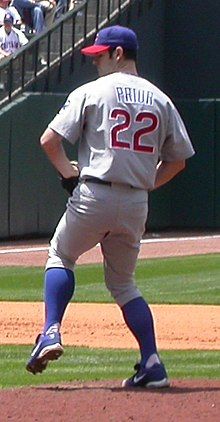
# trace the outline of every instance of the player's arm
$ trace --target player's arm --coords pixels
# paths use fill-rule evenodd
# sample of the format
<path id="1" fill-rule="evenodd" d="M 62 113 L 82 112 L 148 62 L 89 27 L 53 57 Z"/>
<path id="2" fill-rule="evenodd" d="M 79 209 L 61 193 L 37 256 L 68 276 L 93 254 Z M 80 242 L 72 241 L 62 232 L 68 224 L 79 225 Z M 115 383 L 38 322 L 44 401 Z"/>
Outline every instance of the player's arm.
<path id="1" fill-rule="evenodd" d="M 171 180 L 180 172 L 185 169 L 185 160 L 179 160 L 181 161 L 168 162 L 164 161 L 160 161 L 157 166 L 157 169 L 155 181 L 154 190 L 160 187 L 165 184 Z"/>
<path id="2" fill-rule="evenodd" d="M 50 161 L 60 174 L 65 178 L 77 177 L 77 175 L 66 154 L 62 144 L 62 136 L 53 130 L 48 127 L 43 134 L 40 139 L 40 144 Z"/>

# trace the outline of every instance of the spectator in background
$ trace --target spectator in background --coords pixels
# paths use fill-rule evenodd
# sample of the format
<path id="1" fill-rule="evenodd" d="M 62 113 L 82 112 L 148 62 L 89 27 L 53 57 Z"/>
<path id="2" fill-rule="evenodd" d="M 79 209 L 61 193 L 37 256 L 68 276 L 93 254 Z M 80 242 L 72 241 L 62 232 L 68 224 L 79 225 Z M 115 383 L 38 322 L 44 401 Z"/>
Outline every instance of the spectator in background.
<path id="1" fill-rule="evenodd" d="M 83 0 L 70 0 L 69 3 L 69 10 L 72 10 L 73 9 L 81 3 L 82 3 Z"/>
<path id="2" fill-rule="evenodd" d="M 36 3 L 42 7 L 44 13 L 45 23 L 46 27 L 49 28 L 54 21 L 56 12 L 57 5 L 56 4 L 56 0 L 35 0 Z"/>
<path id="3" fill-rule="evenodd" d="M 10 12 L 13 17 L 13 25 L 21 25 L 22 21 L 21 17 L 17 10 L 14 6 L 11 5 L 11 0 L 0 0 L 0 26 L 2 26 L 4 21 L 5 14 L 8 12 Z"/>
<path id="4" fill-rule="evenodd" d="M 12 0 L 14 5 L 17 9 L 22 17 L 26 24 L 27 13 L 29 10 L 29 20 L 28 24 L 32 23 L 31 24 L 33 31 L 37 34 L 41 33 L 45 29 L 50 26 L 53 22 L 56 11 L 56 0 Z"/>
<path id="5" fill-rule="evenodd" d="M 18 11 L 21 16 L 23 21 L 27 24 L 26 19 L 26 14 L 28 10 L 30 13 L 31 18 L 33 27 L 33 31 L 37 34 L 41 33 L 45 28 L 46 26 L 45 24 L 44 11 L 43 7 L 38 3 L 35 2 L 35 0 L 12 0 L 12 4 Z"/>
<path id="6" fill-rule="evenodd" d="M 8 13 L 5 14 L 3 25 L 0 29 L 0 59 L 8 56 L 12 54 L 19 49 L 19 48 L 28 43 L 28 40 L 22 31 L 18 29 L 13 26 L 13 18 L 12 14 L 8 12 Z"/>
<path id="7" fill-rule="evenodd" d="M 60 17 L 68 11 L 68 0 L 57 0 L 56 3 L 56 9 L 55 16 L 55 20 L 59 19 Z"/>

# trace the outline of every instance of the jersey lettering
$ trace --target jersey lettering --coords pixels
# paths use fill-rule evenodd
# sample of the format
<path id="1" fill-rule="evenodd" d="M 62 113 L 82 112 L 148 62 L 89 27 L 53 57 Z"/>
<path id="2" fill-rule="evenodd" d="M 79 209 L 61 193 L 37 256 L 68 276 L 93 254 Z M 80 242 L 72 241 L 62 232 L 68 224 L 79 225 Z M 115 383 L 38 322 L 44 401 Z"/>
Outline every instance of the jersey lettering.
<path id="1" fill-rule="evenodd" d="M 111 143 L 113 148 L 121 148 L 130 149 L 130 144 L 127 142 L 118 140 L 118 134 L 123 131 L 128 129 L 130 126 L 130 114 L 125 110 L 118 109 L 114 109 L 111 114 L 111 118 L 113 119 L 117 119 L 119 117 L 124 117 L 124 123 L 119 123 L 112 128 L 111 137 Z"/>
<path id="2" fill-rule="evenodd" d="M 116 89 L 116 93 L 117 101 L 120 103 L 125 103 L 132 104 L 130 103 L 137 104 L 144 104 L 149 106 L 153 106 L 154 96 L 153 97 L 153 92 L 147 90 L 139 89 L 132 87 L 128 87 L 118 86 L 114 89 Z"/>
<path id="3" fill-rule="evenodd" d="M 154 148 L 153 146 L 143 145 L 141 143 L 141 137 L 145 135 L 147 135 L 153 132 L 158 126 L 158 119 L 156 115 L 150 112 L 140 112 L 136 117 L 136 121 L 139 122 L 146 120 L 151 122 L 149 125 L 143 128 L 136 131 L 134 135 L 134 150 L 151 154 L 154 153 Z"/>
<path id="4" fill-rule="evenodd" d="M 144 153 L 153 154 L 155 149 L 152 145 L 145 145 L 141 142 L 143 142 L 142 137 L 148 135 L 156 130 L 158 126 L 158 119 L 156 115 L 151 112 L 141 112 L 137 114 L 132 124 L 139 123 L 146 121 L 146 126 L 136 130 L 130 142 L 128 142 L 122 139 L 119 140 L 119 134 L 126 131 L 130 129 L 131 123 L 131 118 L 130 114 L 127 110 L 121 109 L 113 109 L 110 115 L 110 119 L 118 120 L 120 118 L 124 118 L 123 122 L 117 123 L 111 130 L 110 136 L 111 148 L 119 148 L 132 150 L 137 152 Z"/>

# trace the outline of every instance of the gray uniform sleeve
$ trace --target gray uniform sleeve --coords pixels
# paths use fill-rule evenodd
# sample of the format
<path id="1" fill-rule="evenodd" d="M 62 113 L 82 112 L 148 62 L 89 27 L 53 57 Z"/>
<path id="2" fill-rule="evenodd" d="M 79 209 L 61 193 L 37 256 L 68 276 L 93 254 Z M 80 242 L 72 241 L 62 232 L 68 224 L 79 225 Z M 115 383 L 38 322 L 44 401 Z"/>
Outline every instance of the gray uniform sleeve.
<path id="1" fill-rule="evenodd" d="M 161 149 L 160 154 L 160 160 L 165 161 L 171 162 L 172 161 L 176 161 L 189 158 L 195 154 L 195 152 L 183 121 L 174 105 L 173 105 L 171 101 L 168 105 L 169 117 L 166 137 Z"/>
<path id="2" fill-rule="evenodd" d="M 75 144 L 79 138 L 82 132 L 84 123 L 84 115 L 85 95 L 85 91 L 80 88 L 78 88 L 69 95 L 65 103 L 51 122 L 48 126 L 70 142 L 70 143 Z"/>

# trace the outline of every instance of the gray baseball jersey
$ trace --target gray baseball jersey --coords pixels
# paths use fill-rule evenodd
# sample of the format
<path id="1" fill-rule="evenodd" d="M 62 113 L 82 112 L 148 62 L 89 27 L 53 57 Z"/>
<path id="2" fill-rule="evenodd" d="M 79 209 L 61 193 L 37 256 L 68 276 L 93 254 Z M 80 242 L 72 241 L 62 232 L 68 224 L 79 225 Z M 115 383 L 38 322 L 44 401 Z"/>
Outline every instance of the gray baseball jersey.
<path id="1" fill-rule="evenodd" d="M 28 43 L 28 40 L 22 31 L 16 28 L 12 27 L 12 28 L 9 34 L 6 33 L 4 26 L 3 25 L 0 29 L 0 46 L 4 51 L 9 53 L 13 53 L 19 48 Z"/>
<path id="2" fill-rule="evenodd" d="M 79 141 L 78 159 L 81 172 L 81 178 L 92 176 L 111 182 L 128 184 L 141 189 L 153 189 L 158 160 L 171 161 L 186 159 L 193 155 L 194 151 L 182 119 L 171 100 L 155 86 L 145 79 L 129 74 L 117 72 L 97 79 L 80 87 L 72 92 L 64 105 L 49 125 L 49 127 L 61 135 L 73 144 Z"/>

